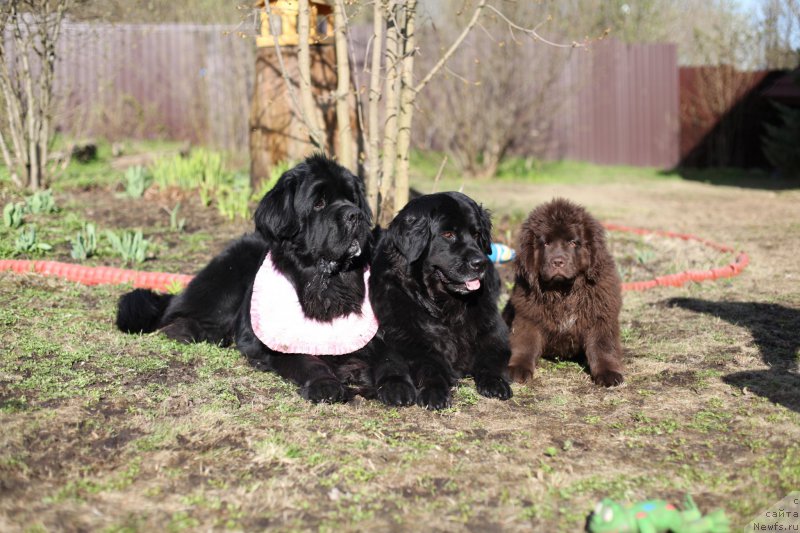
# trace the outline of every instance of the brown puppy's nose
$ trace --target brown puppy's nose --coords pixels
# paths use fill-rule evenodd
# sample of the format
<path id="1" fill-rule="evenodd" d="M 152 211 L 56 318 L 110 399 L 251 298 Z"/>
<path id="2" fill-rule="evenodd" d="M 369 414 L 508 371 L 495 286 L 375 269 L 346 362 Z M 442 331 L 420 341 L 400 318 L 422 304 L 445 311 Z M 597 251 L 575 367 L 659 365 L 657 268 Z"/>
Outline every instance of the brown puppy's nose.
<path id="1" fill-rule="evenodd" d="M 553 259 L 551 263 L 554 268 L 561 268 L 564 266 L 565 262 L 562 258 L 555 258 L 557 259 Z"/>

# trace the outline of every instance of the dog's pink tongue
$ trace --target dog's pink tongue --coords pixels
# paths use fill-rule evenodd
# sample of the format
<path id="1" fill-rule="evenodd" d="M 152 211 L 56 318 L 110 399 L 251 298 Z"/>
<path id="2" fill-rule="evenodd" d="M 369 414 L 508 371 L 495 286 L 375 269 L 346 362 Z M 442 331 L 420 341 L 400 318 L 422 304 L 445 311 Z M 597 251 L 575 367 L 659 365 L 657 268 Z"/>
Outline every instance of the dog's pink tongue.
<path id="1" fill-rule="evenodd" d="M 465 285 L 468 290 L 473 291 L 479 289 L 481 284 L 480 280 L 476 278 L 477 279 L 470 280 L 465 282 Z"/>

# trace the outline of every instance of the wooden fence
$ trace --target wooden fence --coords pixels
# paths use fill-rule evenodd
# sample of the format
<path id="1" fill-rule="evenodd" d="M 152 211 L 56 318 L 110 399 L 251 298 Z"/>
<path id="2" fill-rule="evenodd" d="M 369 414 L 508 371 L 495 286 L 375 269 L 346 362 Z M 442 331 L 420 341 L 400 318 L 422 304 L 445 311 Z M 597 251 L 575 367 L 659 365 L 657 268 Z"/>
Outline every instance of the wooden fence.
<path id="1" fill-rule="evenodd" d="M 65 24 L 59 52 L 56 89 L 62 103 L 57 122 L 62 130 L 76 136 L 95 136 L 111 139 L 132 138 L 171 138 L 244 151 L 248 145 L 249 129 L 248 122 L 255 71 L 254 39 L 239 36 L 228 27 L 175 24 L 152 25 L 70 24 Z M 590 52 L 576 51 L 563 71 L 558 98 L 563 100 L 549 130 L 550 140 L 546 156 L 602 163 L 672 167 L 678 163 L 678 75 L 676 45 L 668 44 L 627 44 L 611 41 L 595 44 Z M 534 83 L 534 72 L 529 79 L 521 75 L 519 83 Z M 366 39 L 355 39 L 357 48 L 366 46 Z M 355 58 L 364 58 L 364 50 L 354 52 Z"/>
<path id="2" fill-rule="evenodd" d="M 231 149 L 246 149 L 248 141 L 248 124 L 255 60 L 253 39 L 240 37 L 228 27 L 178 24 L 147 25 L 65 24 L 59 47 L 59 60 L 57 66 L 56 91 L 61 102 L 58 123 L 63 130 L 77 136 L 97 136 L 110 139 L 129 138 L 171 138 Z"/>

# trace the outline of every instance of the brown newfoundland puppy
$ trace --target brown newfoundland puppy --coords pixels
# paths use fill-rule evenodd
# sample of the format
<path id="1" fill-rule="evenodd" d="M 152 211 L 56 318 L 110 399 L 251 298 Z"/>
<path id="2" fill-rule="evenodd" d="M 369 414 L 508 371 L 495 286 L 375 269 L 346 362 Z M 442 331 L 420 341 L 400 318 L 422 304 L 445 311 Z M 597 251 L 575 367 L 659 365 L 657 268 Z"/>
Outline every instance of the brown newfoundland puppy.
<path id="1" fill-rule="evenodd" d="M 606 247 L 604 227 L 582 207 L 563 199 L 555 199 L 536 208 L 522 225 L 516 263 L 516 283 L 502 316 L 511 329 L 512 355 L 509 364 L 509 378 L 521 383 L 531 380 L 538 360 L 543 355 L 567 357 L 585 356 L 594 383 L 605 386 L 614 386 L 623 383 L 618 317 L 622 302 L 620 280 L 612 257 Z"/>

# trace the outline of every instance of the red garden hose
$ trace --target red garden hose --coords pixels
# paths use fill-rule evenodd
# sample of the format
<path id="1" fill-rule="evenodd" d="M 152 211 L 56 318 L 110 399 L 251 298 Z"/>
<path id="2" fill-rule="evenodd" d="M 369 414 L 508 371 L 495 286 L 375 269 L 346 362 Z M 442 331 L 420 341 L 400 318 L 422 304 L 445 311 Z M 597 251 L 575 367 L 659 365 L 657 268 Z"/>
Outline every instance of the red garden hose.
<path id="1" fill-rule="evenodd" d="M 741 273 L 749 263 L 749 256 L 743 250 L 735 257 L 734 261 L 725 266 L 706 270 L 689 270 L 678 273 L 661 276 L 649 280 L 623 283 L 622 287 L 623 291 L 628 290 L 641 291 L 661 286 L 681 286 L 691 281 L 699 282 L 735 276 Z M 636 228 L 610 223 L 603 223 L 607 230 L 633 233 L 641 235 L 652 234 L 672 238 L 695 241 L 723 253 L 735 252 L 733 248 L 699 237 L 684 233 Z"/>
<path id="2" fill-rule="evenodd" d="M 0 271 L 11 271 L 19 273 L 33 272 L 77 282 L 87 285 L 132 283 L 134 287 L 151 289 L 164 292 L 187 285 L 193 276 L 160 272 L 148 272 L 102 266 L 95 267 L 52 261 L 16 260 L 0 260 Z M 649 280 L 623 283 L 622 290 L 640 291 L 663 286 L 681 286 L 691 281 L 698 282 L 736 276 L 741 273 L 749 263 L 749 258 L 745 252 L 739 252 L 732 263 L 725 266 L 707 270 L 690 270 L 658 277 Z M 722 253 L 734 252 L 733 248 L 688 234 L 657 230 L 634 228 L 608 223 L 603 224 L 608 230 L 628 232 L 642 235 L 651 234 L 701 243 Z"/>

